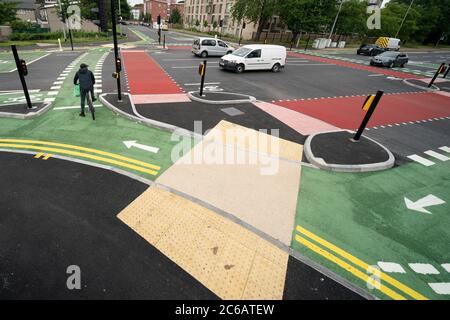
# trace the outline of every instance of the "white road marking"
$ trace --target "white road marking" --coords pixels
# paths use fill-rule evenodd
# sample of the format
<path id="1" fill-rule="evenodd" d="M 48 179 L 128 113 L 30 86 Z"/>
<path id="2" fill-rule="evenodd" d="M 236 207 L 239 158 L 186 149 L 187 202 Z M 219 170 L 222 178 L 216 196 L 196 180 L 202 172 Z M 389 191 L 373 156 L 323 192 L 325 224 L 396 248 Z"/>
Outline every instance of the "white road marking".
<path id="1" fill-rule="evenodd" d="M 52 108 L 55 110 L 60 110 L 75 109 L 81 108 L 81 106 L 68 106 L 64 107 L 58 107 Z M 97 108 L 102 107 L 102 105 L 95 105 L 93 106 Z"/>
<path id="2" fill-rule="evenodd" d="M 57 90 L 61 89 L 61 86 L 53 86 L 49 89 L 52 90 Z"/>
<path id="3" fill-rule="evenodd" d="M 423 275 L 434 274 L 438 274 L 440 273 L 433 265 L 424 263 L 408 263 L 409 267 L 414 271 L 419 274 L 425 274 Z"/>
<path id="4" fill-rule="evenodd" d="M 439 149 L 448 153 L 450 153 L 450 148 L 445 146 L 441 147 Z"/>
<path id="5" fill-rule="evenodd" d="M 329 64 L 286 64 L 289 66 L 333 66 L 335 65 Z"/>
<path id="6" fill-rule="evenodd" d="M 406 273 L 406 272 L 403 267 L 399 264 L 390 262 L 377 262 L 378 266 L 384 271 L 390 273 Z"/>
<path id="7" fill-rule="evenodd" d="M 47 102 L 51 102 L 55 101 L 55 98 L 45 98 L 44 101 Z"/>
<path id="8" fill-rule="evenodd" d="M 202 84 L 200 83 L 186 83 L 188 84 L 184 84 L 184 86 L 197 86 Z M 208 83 L 203 84 L 205 85 L 218 85 L 222 83 L 219 82 L 212 82 Z"/>
<path id="9" fill-rule="evenodd" d="M 450 283 L 446 283 L 442 282 L 443 283 L 428 283 L 428 284 L 437 294 L 444 295 L 450 295 Z"/>
<path id="10" fill-rule="evenodd" d="M 434 165 L 435 163 L 429 160 L 417 155 L 411 155 L 406 158 L 408 158 L 423 165 L 428 167 Z"/>
<path id="11" fill-rule="evenodd" d="M 37 61 L 46 57 L 52 53 L 48 53 L 48 54 L 42 56 L 31 61 L 27 62 L 27 66 Z M 12 69 L 14 70 L 12 70 L 8 72 L 13 72 L 17 70 L 17 68 Z"/>
<path id="12" fill-rule="evenodd" d="M 49 97 L 50 96 L 54 96 L 58 94 L 60 92 L 56 91 L 52 91 L 48 92 Z"/>
<path id="13" fill-rule="evenodd" d="M 52 84 L 57 85 L 63 84 L 63 81 L 56 81 Z"/>
<path id="14" fill-rule="evenodd" d="M 432 157 L 445 162 L 446 161 L 450 160 L 450 158 L 448 158 L 448 157 L 431 150 L 424 152 L 426 154 Z"/>

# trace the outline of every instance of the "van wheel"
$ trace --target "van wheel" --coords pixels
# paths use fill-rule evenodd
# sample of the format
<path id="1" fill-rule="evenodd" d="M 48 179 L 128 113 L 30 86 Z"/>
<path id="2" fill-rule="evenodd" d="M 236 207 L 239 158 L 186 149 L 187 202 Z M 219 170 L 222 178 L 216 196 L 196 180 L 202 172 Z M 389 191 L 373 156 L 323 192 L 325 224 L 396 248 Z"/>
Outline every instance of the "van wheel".
<path id="1" fill-rule="evenodd" d="M 272 68 L 272 72 L 276 73 L 280 71 L 281 69 L 281 67 L 279 63 L 276 63 Z"/>
<path id="2" fill-rule="evenodd" d="M 236 66 L 235 71 L 236 73 L 240 73 L 244 72 L 245 68 L 246 67 L 242 64 L 240 64 Z"/>
<path id="3" fill-rule="evenodd" d="M 201 54 L 202 59 L 203 58 L 207 58 L 208 56 L 208 52 L 207 51 L 203 51 Z"/>

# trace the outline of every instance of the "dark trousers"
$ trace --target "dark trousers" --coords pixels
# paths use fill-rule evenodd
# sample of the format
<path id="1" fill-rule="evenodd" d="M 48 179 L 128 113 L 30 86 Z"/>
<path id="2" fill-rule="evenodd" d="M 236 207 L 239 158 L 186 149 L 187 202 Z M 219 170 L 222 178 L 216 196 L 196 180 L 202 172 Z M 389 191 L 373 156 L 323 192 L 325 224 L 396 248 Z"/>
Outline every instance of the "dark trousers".
<path id="1" fill-rule="evenodd" d="M 85 101 L 89 92 L 91 93 L 91 97 L 93 100 L 94 94 L 94 89 L 93 87 L 89 89 L 86 89 L 80 88 L 80 92 L 81 106 L 81 113 L 84 113 L 85 103 Z"/>

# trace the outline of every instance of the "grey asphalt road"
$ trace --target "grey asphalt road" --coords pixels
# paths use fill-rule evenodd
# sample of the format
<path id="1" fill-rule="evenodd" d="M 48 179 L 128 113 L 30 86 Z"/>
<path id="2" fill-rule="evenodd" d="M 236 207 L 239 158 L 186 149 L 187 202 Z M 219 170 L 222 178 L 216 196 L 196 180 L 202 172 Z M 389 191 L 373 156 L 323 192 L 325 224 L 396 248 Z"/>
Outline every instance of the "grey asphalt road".
<path id="1" fill-rule="evenodd" d="M 145 184 L 116 173 L 82 164 L 54 158 L 45 161 L 36 159 L 30 154 L 0 152 L 0 172 L 4 186 L 0 191 L 0 299 L 182 299 L 187 300 L 214 299 L 218 297 L 119 220 L 116 215 L 132 201 L 149 187 Z M 283 299 L 364 299 L 356 293 L 302 262 L 290 256 Z M 81 271 L 81 290 L 69 290 L 66 285 L 68 277 L 67 267 L 77 265 Z"/>
<path id="2" fill-rule="evenodd" d="M 410 52 L 408 53 L 410 61 L 406 68 L 413 71 L 417 70 L 423 72 L 429 73 L 430 76 L 437 70 L 437 66 L 443 63 L 450 63 L 450 52 L 444 51 L 443 52 L 427 53 L 420 53 Z M 340 58 L 355 59 L 367 64 L 369 64 L 371 57 L 362 55 L 356 55 L 356 49 L 351 53 L 341 53 L 329 52 L 323 51 L 323 53 Z"/>
<path id="3" fill-rule="evenodd" d="M 405 157 L 415 154 L 421 154 L 426 151 L 431 150 L 438 151 L 439 148 L 445 146 L 450 147 L 450 119 L 446 118 L 419 123 L 381 128 L 380 127 L 376 130 L 372 129 L 363 133 L 368 137 L 372 138 L 381 143 L 394 153 L 399 163 L 410 161 Z"/>
<path id="4" fill-rule="evenodd" d="M 43 58 L 29 65 L 28 66 L 28 75 L 26 78 L 27 86 L 29 90 L 38 89 L 48 91 L 56 79 L 67 66 L 81 54 L 81 52 L 73 51 L 75 52 L 54 52 Z M 17 71 L 10 73 L 0 73 L 0 91 L 13 90 L 19 90 L 22 88 Z"/>
<path id="5" fill-rule="evenodd" d="M 197 37 L 194 36 L 181 33 L 174 31 L 162 31 L 161 35 L 166 37 L 166 43 L 169 44 L 192 44 L 193 40 Z M 158 36 L 157 29 L 151 28 L 144 26 L 138 26 L 132 25 L 134 26 L 129 26 L 129 28 L 135 29 L 141 32 L 152 39 L 156 41 L 158 41 Z"/>
<path id="6" fill-rule="evenodd" d="M 229 92 L 248 94 L 265 101 L 310 98 L 331 97 L 353 95 L 367 95 L 383 89 L 386 93 L 411 92 L 421 90 L 408 86 L 398 80 L 390 80 L 386 77 L 372 77 L 369 72 L 297 58 L 289 57 L 286 68 L 281 73 L 273 73 L 269 71 L 250 71 L 242 74 L 221 70 L 218 65 L 219 57 L 211 57 L 207 59 L 208 63 L 206 78 L 207 86 L 217 86 L 217 89 Z M 198 90 L 200 79 L 197 71 L 202 59 L 195 57 L 188 49 L 182 50 L 170 50 L 165 53 L 152 53 L 151 55 L 174 79 L 180 85 L 187 91 L 193 91 Z"/>

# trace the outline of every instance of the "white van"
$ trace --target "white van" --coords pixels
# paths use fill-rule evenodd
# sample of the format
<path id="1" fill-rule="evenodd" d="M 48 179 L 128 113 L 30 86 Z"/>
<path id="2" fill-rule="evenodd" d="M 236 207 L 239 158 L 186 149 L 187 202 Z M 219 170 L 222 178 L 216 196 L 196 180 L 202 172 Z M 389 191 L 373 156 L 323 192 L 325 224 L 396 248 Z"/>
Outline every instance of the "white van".
<path id="1" fill-rule="evenodd" d="M 248 45 L 244 46 L 230 54 L 227 55 L 221 58 L 219 64 L 222 69 L 232 70 L 238 73 L 242 73 L 246 70 L 271 70 L 274 72 L 278 72 L 285 67 L 286 61 L 286 48 L 282 46 L 272 45 L 258 45 Z"/>

